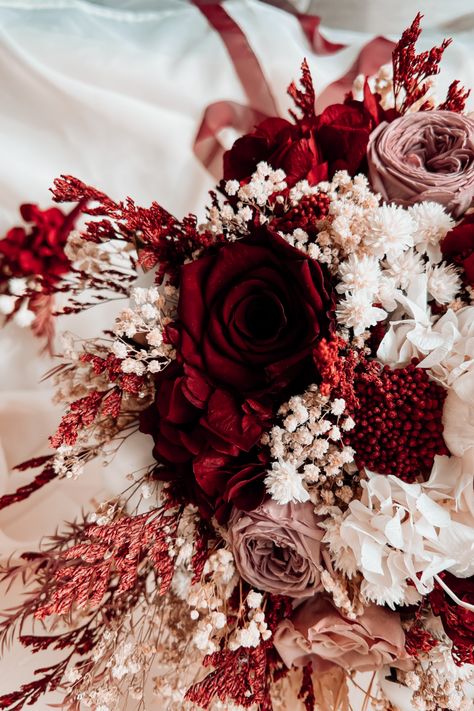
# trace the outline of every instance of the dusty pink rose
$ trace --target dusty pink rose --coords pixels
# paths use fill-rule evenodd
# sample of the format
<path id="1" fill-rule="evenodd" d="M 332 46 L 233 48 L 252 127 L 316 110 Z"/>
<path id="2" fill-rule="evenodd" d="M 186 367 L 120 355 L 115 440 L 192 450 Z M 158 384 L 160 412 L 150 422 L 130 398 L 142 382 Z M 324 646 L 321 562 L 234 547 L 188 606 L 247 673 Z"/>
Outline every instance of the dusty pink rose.
<path id="1" fill-rule="evenodd" d="M 387 664 L 409 668 L 410 663 L 405 648 L 405 637 L 398 614 L 376 605 L 371 605 L 365 609 L 364 614 L 353 620 L 344 617 L 329 599 L 323 595 L 318 595 L 297 608 L 291 619 L 284 620 L 277 629 L 274 638 L 274 645 L 287 666 L 303 667 L 311 661 L 314 671 L 324 672 L 335 666 L 361 671 L 370 671 Z"/>
<path id="2" fill-rule="evenodd" d="M 322 551 L 321 540 L 325 531 L 318 526 L 321 519 L 314 514 L 311 502 L 281 505 L 270 499 L 256 509 L 250 512 L 245 512 L 234 509 L 229 522 L 228 536 L 238 570 L 243 579 L 259 590 L 297 598 L 310 597 L 322 589 L 320 574 L 322 567 Z"/>
<path id="3" fill-rule="evenodd" d="M 441 204 L 457 218 L 470 207 L 474 196 L 474 121 L 466 116 L 449 111 L 424 111 L 417 113 L 409 113 L 390 123 L 383 123 L 371 134 L 367 153 L 370 179 L 373 189 L 381 194 L 385 200 L 406 206 L 423 201 L 433 201 Z"/>

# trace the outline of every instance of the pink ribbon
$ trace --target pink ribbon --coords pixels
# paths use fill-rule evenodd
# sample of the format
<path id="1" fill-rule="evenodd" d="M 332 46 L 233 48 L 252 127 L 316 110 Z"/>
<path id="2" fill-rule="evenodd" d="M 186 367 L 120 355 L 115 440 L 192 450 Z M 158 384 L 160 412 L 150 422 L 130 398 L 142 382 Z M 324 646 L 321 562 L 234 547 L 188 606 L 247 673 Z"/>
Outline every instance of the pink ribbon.
<path id="1" fill-rule="evenodd" d="M 317 55 L 326 55 L 334 53 L 344 49 L 346 45 L 333 43 L 324 38 L 319 29 L 321 20 L 320 16 L 316 16 L 298 12 L 291 2 L 287 0 L 262 0 L 262 2 L 273 6 L 295 16 L 299 23 L 303 32 L 307 38 L 313 52 Z"/>
<path id="2" fill-rule="evenodd" d="M 194 142 L 194 154 L 217 181 L 222 177 L 222 158 L 225 148 L 220 138 L 220 132 L 225 128 L 232 128 L 242 135 L 252 130 L 254 126 L 269 116 L 278 116 L 278 109 L 273 95 L 258 60 L 243 31 L 221 4 L 222 0 L 190 0 L 207 20 L 211 27 L 218 32 L 227 50 L 248 100 L 248 105 L 243 105 L 236 102 L 223 100 L 212 104 L 206 108 Z M 351 89 L 353 80 L 359 73 L 372 74 L 389 59 L 394 43 L 380 37 L 367 44 L 361 51 L 356 61 L 346 75 L 326 88 L 317 101 L 317 110 L 342 99 Z M 315 54 L 321 56 L 335 53 L 345 48 L 345 45 L 332 43 L 323 37 L 320 32 L 320 17 L 299 13 L 288 0 L 261 0 L 265 3 L 293 15 L 297 19 Z"/>
<path id="3" fill-rule="evenodd" d="M 346 74 L 338 80 L 332 83 L 321 93 L 316 102 L 316 110 L 318 113 L 331 104 L 339 102 L 343 99 L 345 95 L 351 91 L 354 79 L 360 74 L 367 76 L 375 74 L 382 65 L 390 62 L 395 43 L 383 37 L 376 37 L 371 41 L 364 45 L 355 61 Z"/>

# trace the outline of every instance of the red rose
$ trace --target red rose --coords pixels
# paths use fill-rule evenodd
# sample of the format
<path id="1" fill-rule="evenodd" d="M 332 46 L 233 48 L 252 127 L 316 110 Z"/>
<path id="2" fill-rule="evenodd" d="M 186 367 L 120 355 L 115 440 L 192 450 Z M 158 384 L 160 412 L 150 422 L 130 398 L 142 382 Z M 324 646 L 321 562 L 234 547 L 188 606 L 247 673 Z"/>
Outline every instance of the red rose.
<path id="1" fill-rule="evenodd" d="M 316 134 L 319 147 L 324 158 L 328 163 L 329 176 L 332 177 L 337 170 L 345 170 L 352 176 L 360 172 L 367 173 L 367 161 L 366 156 L 370 133 L 383 121 L 392 121 L 397 115 L 394 110 L 385 113 L 380 106 L 378 95 L 373 94 L 366 83 L 363 101 L 355 101 L 350 95 L 343 104 L 335 104 L 326 108 L 317 120 Z"/>
<path id="2" fill-rule="evenodd" d="M 178 308 L 178 328 L 180 337 L 176 347 L 187 373 L 191 368 L 204 375 L 208 382 L 219 388 L 230 388 L 246 397 L 276 392 L 299 376 L 313 375 L 311 353 L 318 340 L 332 332 L 334 324 L 334 299 L 328 278 L 320 265 L 268 229 L 260 229 L 249 238 L 226 245 L 182 267 Z"/>
<path id="3" fill-rule="evenodd" d="M 429 594 L 430 604 L 435 615 L 440 616 L 444 630 L 453 643 L 452 655 L 457 664 L 474 664 L 474 612 L 464 608 L 456 603 L 442 588 L 439 584 L 435 582 L 435 589 Z M 444 582 L 457 597 L 464 602 L 474 605 L 474 577 L 466 578 L 458 578 L 447 572 L 439 573 Z"/>
<path id="4" fill-rule="evenodd" d="M 441 249 L 444 259 L 462 268 L 468 285 L 474 286 L 474 214 L 470 214 L 465 216 L 461 223 L 459 224 L 449 232 L 441 243 Z"/>
<path id="5" fill-rule="evenodd" d="M 281 169 L 285 172 L 287 185 L 290 187 L 300 180 L 307 179 L 310 184 L 315 184 L 327 178 L 327 167 L 322 159 L 312 132 L 303 126 L 293 124 L 283 118 L 268 118 L 257 126 L 253 132 L 238 139 L 231 148 L 224 155 L 224 181 L 235 179 L 241 182 L 246 182 L 255 171 L 259 162 L 264 161 L 271 165 L 274 170 Z"/>
<path id="6" fill-rule="evenodd" d="M 141 414 L 140 430 L 153 436 L 155 443 L 153 455 L 164 466 L 157 472 L 160 478 L 166 480 L 178 480 L 185 486 L 189 497 L 198 503 L 213 502 L 212 511 L 231 502 L 244 508 L 259 505 L 263 496 L 263 480 L 265 473 L 262 456 L 257 450 L 248 455 L 260 439 L 271 413 L 269 409 L 253 401 L 240 400 L 225 390 L 210 387 L 197 372 L 185 373 L 175 361 L 157 376 L 155 403 Z"/>
<path id="7" fill-rule="evenodd" d="M 53 281 L 70 270 L 70 261 L 64 253 L 64 249 L 68 235 L 73 227 L 78 210 L 73 210 L 69 215 L 65 215 L 61 210 L 55 207 L 41 211 L 36 205 L 25 204 L 19 209 L 25 222 L 33 224 L 29 230 L 22 227 L 13 227 L 0 242 L 0 250 L 1 270 L 8 278 L 35 275 L 40 276 L 47 282 Z"/>

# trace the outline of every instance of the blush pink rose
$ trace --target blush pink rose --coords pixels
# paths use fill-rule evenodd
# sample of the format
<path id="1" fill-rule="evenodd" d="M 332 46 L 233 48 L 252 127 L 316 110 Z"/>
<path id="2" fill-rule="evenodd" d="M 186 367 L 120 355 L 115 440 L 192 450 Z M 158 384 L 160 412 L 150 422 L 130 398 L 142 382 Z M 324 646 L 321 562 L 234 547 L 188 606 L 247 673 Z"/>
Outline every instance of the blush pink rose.
<path id="1" fill-rule="evenodd" d="M 474 196 L 474 121 L 466 116 L 450 111 L 424 111 L 417 113 L 409 113 L 389 123 L 383 123 L 371 133 L 367 154 L 370 180 L 374 190 L 381 193 L 384 200 L 407 206 L 423 201 L 433 201 L 441 204 L 457 218 L 470 207 Z"/>
<path id="2" fill-rule="evenodd" d="M 323 551 L 321 541 L 325 531 L 317 525 L 322 519 L 314 514 L 314 507 L 310 502 L 281 505 L 270 498 L 253 511 L 247 512 L 234 509 L 229 520 L 228 537 L 238 570 L 242 578 L 259 590 L 295 598 L 303 598 L 310 597 L 322 589 L 320 574 L 323 567 Z"/>
<path id="3" fill-rule="evenodd" d="M 411 664 L 405 648 L 405 637 L 398 614 L 376 605 L 371 605 L 365 609 L 364 614 L 354 620 L 344 617 L 331 600 L 323 595 L 318 595 L 297 608 L 291 619 L 284 620 L 277 629 L 274 638 L 274 646 L 287 666 L 302 667 L 311 662 L 314 671 L 324 672 L 336 666 L 359 671 L 371 671 L 388 664 L 408 669 Z"/>

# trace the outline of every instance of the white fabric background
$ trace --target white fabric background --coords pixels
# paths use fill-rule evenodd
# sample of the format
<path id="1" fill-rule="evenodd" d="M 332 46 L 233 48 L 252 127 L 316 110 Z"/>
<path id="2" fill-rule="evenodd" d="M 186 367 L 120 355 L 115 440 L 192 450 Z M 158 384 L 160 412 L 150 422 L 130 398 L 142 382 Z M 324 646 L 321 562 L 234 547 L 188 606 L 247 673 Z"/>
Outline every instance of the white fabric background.
<path id="1" fill-rule="evenodd" d="M 229 99 L 245 103 L 245 96 L 222 41 L 199 12 L 185 0 L 114 0 L 99 2 L 80 0 L 0 0 L 0 234 L 18 221 L 17 206 L 24 201 L 49 205 L 48 189 L 57 175 L 69 172 L 119 198 L 129 194 L 144 205 L 155 199 L 179 216 L 191 211 L 201 214 L 213 181 L 193 155 L 192 145 L 204 108 L 214 101 Z M 303 56 L 308 58 L 318 92 L 347 72 L 362 46 L 377 33 L 393 37 L 411 22 L 417 9 L 410 0 L 392 2 L 377 0 L 294 0 L 297 7 L 323 16 L 322 33 L 329 39 L 349 45 L 346 49 L 327 57 L 314 56 L 294 16 L 254 0 L 228 0 L 224 6 L 246 33 L 271 86 L 283 116 L 289 104 L 285 88 L 297 74 Z M 0 494 L 23 483 L 26 476 L 11 472 L 15 463 L 45 451 L 47 435 L 53 431 L 59 414 L 50 403 L 50 385 L 38 382 L 52 362 L 38 356 L 39 344 L 28 333 L 10 325 L 0 335 Z M 95 497 L 100 500 L 106 490 L 120 490 L 128 461 L 120 460 L 121 471 L 93 468 L 80 481 L 50 484 L 39 495 L 0 514 L 0 557 L 31 547 L 65 518 L 72 518 Z M 440 85 L 444 89 L 454 77 L 474 87 L 474 16 L 472 0 L 419 0 L 418 7 L 426 13 L 423 49 L 452 34 L 456 40 L 446 53 Z M 16 647 L 0 665 L 0 694 L 14 690 L 40 661 Z M 69 319 L 58 327 L 93 336 L 113 317 L 110 307 Z M 147 439 L 128 451 L 130 459 L 147 456 Z M 46 709 L 45 700 L 31 708 Z"/>

